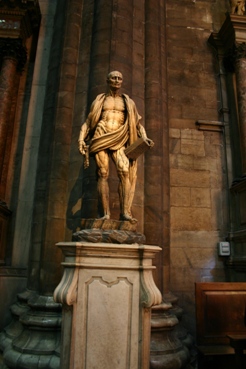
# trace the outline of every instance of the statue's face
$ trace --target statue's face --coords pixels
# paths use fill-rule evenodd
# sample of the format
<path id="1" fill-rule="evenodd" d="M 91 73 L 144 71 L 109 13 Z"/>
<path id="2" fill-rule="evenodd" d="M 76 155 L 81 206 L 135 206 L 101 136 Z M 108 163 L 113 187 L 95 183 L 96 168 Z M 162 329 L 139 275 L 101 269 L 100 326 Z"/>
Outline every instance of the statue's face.
<path id="1" fill-rule="evenodd" d="M 123 78 L 121 73 L 117 71 L 115 71 L 110 73 L 107 80 L 109 85 L 110 89 L 120 89 L 122 84 Z"/>

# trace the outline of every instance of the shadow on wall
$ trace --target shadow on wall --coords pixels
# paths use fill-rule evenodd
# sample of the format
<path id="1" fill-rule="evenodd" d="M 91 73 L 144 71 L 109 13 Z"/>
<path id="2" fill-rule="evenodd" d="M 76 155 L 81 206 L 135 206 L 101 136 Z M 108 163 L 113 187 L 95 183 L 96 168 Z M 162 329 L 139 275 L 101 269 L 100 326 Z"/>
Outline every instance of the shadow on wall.
<path id="1" fill-rule="evenodd" d="M 81 156 L 81 161 L 82 163 L 79 174 L 71 190 L 68 203 L 66 217 L 66 224 L 68 229 L 74 233 L 80 229 L 81 222 L 81 218 L 96 218 L 98 213 L 97 194 L 97 187 L 96 166 L 95 162 L 92 158 L 90 161 L 90 167 L 84 171 L 83 164 L 83 160 Z"/>
<path id="2" fill-rule="evenodd" d="M 214 2 L 216 3 L 212 3 L 211 6 L 209 13 L 212 15 L 211 23 L 212 21 L 213 32 L 218 32 L 220 29 L 226 17 L 226 14 L 231 12 L 230 1 L 231 0 L 227 0 L 221 1 L 222 0 L 218 0 Z"/>

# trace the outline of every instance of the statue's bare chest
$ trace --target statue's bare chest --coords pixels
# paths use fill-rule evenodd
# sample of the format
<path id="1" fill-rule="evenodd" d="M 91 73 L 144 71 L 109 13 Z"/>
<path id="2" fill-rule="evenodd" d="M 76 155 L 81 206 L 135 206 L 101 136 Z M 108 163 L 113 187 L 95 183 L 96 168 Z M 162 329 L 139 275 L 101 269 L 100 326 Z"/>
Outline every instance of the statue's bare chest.
<path id="1" fill-rule="evenodd" d="M 103 104 L 103 111 L 109 111 L 107 110 L 123 112 L 125 111 L 125 106 L 123 98 L 120 96 L 113 97 L 111 96 L 107 96 Z"/>

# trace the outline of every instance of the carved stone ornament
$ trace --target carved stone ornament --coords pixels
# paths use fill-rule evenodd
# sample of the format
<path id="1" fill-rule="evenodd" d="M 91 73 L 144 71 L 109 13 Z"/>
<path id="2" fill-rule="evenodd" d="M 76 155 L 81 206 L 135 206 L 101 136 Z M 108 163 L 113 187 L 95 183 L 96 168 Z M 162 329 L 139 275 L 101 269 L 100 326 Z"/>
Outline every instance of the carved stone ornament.
<path id="1" fill-rule="evenodd" d="M 38 29 L 40 22 L 41 18 L 41 14 L 38 0 L 0 0 L 0 37 L 20 38 L 24 40 L 29 37 L 33 34 L 34 30 Z"/>
<path id="2" fill-rule="evenodd" d="M 231 14 L 244 15 L 245 11 L 245 0 L 232 0 L 230 1 L 231 7 Z"/>
<path id="3" fill-rule="evenodd" d="M 246 58 L 246 43 L 244 42 L 242 43 L 236 43 L 235 46 L 234 51 L 236 60 L 237 59 L 239 59 Z"/>
<path id="4" fill-rule="evenodd" d="M 17 70 L 22 71 L 27 59 L 27 52 L 26 47 L 23 46 L 21 39 L 12 39 L 8 38 L 6 39 L 0 38 L 0 57 L 1 61 L 4 58 L 9 58 L 13 59 L 17 61 Z"/>
<path id="5" fill-rule="evenodd" d="M 224 67 L 228 72 L 233 73 L 235 72 L 235 63 L 239 60 L 245 58 L 246 58 L 246 43 L 244 42 L 240 43 L 235 43 L 233 47 L 228 50 L 226 55 L 225 56 L 223 61 Z"/>

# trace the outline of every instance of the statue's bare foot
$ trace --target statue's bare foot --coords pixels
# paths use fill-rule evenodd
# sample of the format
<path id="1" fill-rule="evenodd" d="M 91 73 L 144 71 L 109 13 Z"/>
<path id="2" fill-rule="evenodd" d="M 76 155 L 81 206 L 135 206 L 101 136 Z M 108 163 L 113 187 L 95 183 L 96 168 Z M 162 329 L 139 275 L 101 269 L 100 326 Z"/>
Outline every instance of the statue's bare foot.
<path id="1" fill-rule="evenodd" d="M 110 219 L 110 215 L 108 214 L 107 214 L 102 217 L 98 219 L 102 220 L 106 220 Z"/>
<path id="2" fill-rule="evenodd" d="M 136 222 L 137 222 L 137 219 L 132 217 L 129 213 L 124 213 L 126 214 L 121 214 L 121 215 L 120 219 L 125 221 Z"/>

